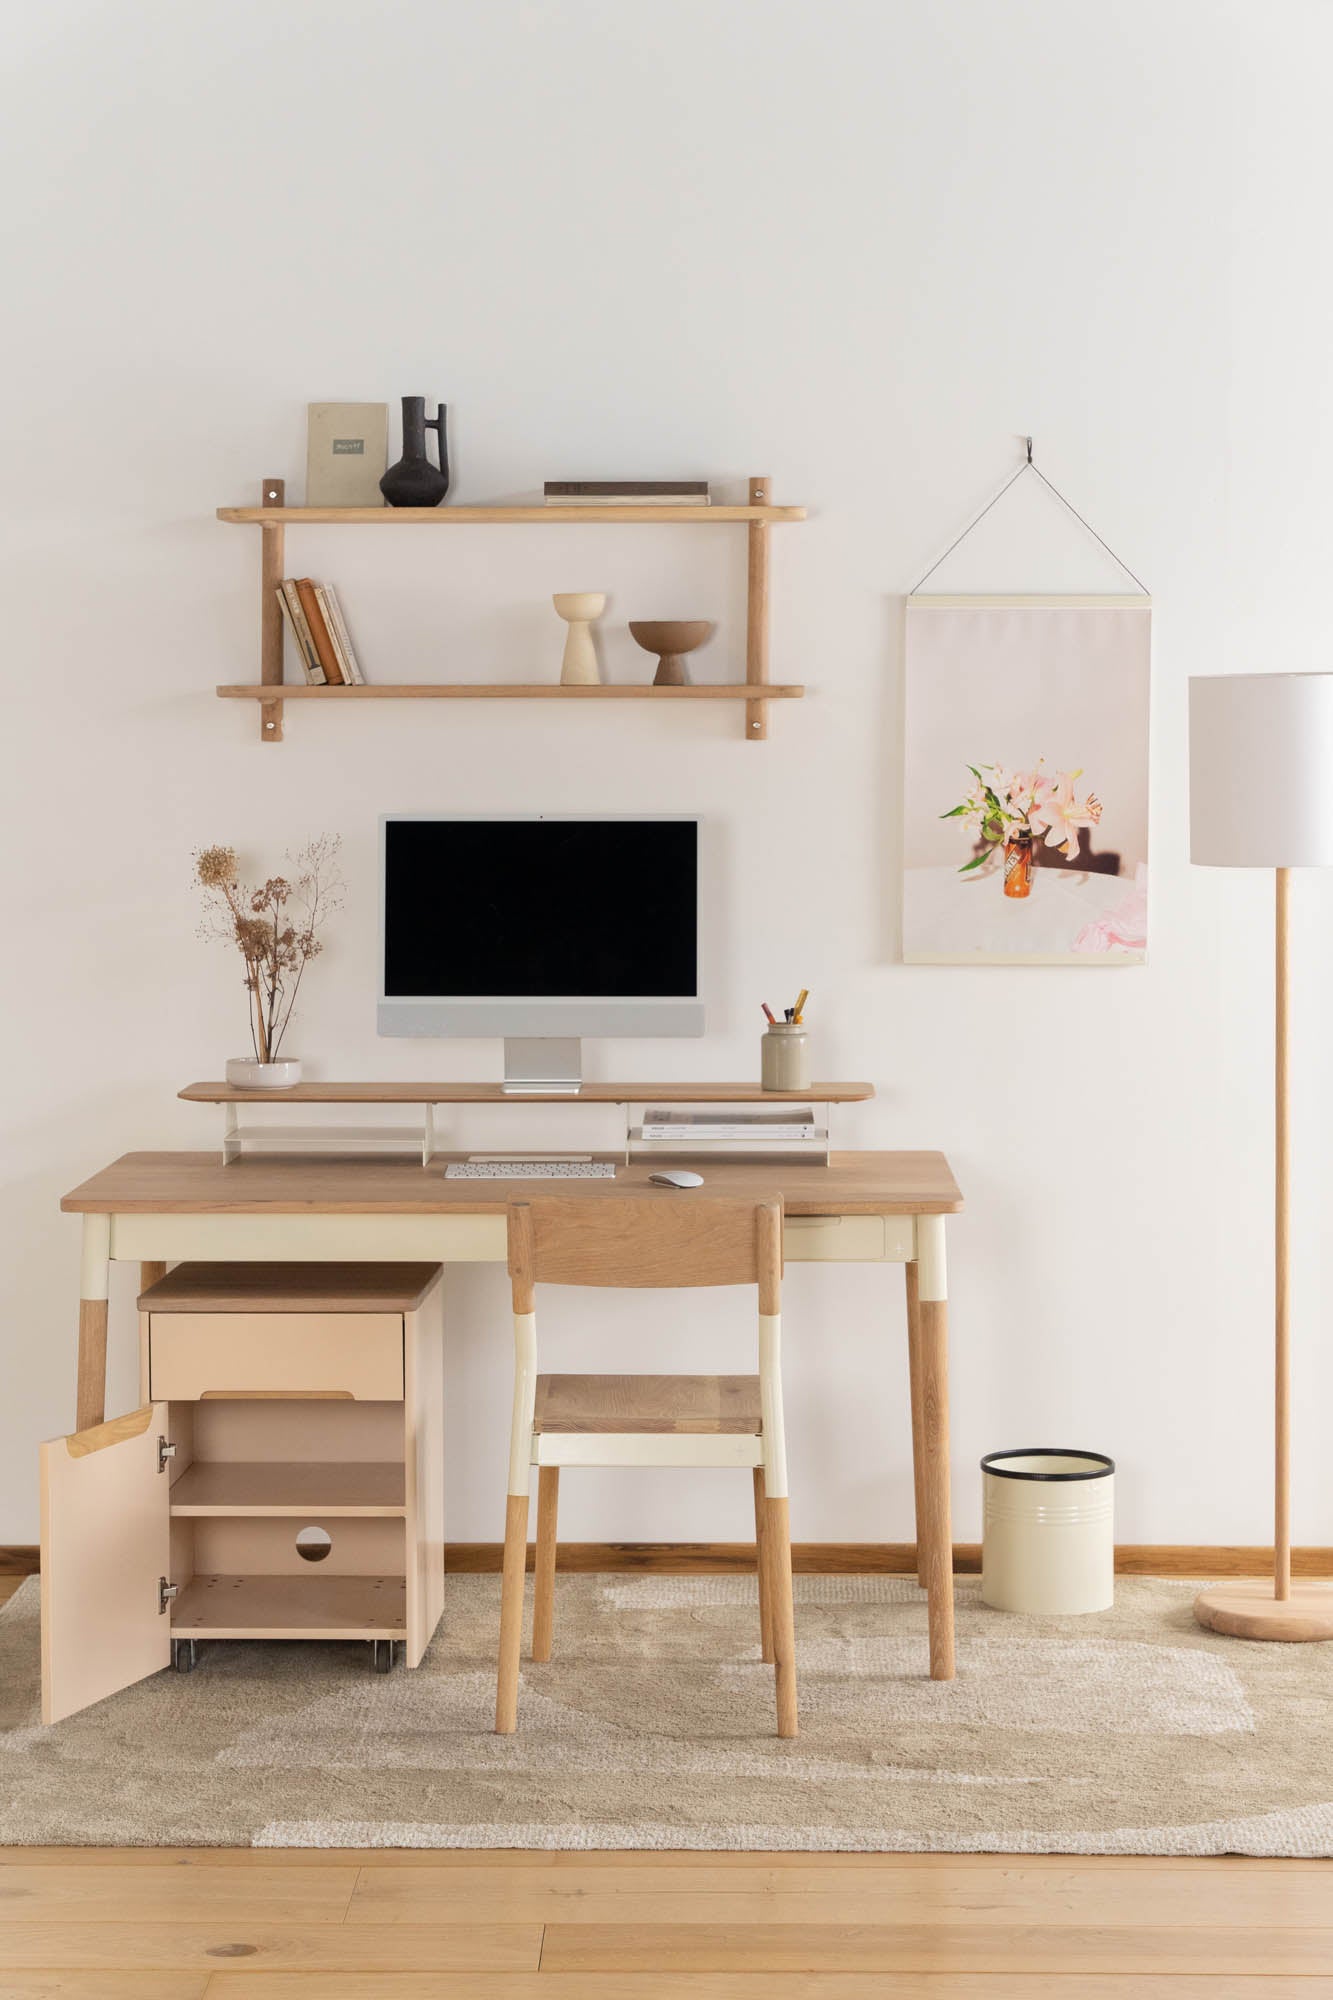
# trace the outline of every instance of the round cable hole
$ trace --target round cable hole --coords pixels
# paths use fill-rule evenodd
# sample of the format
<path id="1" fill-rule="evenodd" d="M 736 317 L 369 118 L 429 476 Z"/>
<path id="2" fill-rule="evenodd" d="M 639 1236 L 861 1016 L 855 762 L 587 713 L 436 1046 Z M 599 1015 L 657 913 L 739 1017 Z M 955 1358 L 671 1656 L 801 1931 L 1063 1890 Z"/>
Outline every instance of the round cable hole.
<path id="1" fill-rule="evenodd" d="M 294 1542 L 298 1555 L 307 1562 L 320 1562 L 328 1557 L 332 1546 L 331 1538 L 327 1531 L 317 1526 L 306 1526 L 299 1531 Z"/>

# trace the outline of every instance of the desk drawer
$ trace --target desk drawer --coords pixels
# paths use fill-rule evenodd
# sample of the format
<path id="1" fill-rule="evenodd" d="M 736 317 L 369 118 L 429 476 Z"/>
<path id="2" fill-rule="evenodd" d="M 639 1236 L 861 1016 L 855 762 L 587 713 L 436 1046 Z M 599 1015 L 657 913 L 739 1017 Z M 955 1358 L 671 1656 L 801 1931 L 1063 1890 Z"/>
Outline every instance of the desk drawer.
<path id="1" fill-rule="evenodd" d="M 914 1231 L 912 1217 L 865 1215 L 827 1216 L 786 1216 L 784 1223 L 784 1252 L 786 1261 L 907 1261 L 914 1255 Z"/>
<path id="2" fill-rule="evenodd" d="M 192 1401 L 208 1397 L 279 1397 L 401 1401 L 404 1395 L 403 1320 L 399 1313 L 152 1313 L 149 1324 L 149 1369 L 154 1399 Z"/>

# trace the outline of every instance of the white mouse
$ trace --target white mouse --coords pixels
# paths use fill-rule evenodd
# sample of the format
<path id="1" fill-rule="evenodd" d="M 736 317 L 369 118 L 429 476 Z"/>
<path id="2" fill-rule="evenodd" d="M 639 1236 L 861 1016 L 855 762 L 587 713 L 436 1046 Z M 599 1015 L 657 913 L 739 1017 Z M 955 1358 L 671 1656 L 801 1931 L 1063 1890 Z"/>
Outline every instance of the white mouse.
<path id="1" fill-rule="evenodd" d="M 654 1172 L 649 1176 L 651 1184 L 679 1189 L 693 1188 L 703 1185 L 703 1176 L 688 1169 L 673 1169 Z"/>

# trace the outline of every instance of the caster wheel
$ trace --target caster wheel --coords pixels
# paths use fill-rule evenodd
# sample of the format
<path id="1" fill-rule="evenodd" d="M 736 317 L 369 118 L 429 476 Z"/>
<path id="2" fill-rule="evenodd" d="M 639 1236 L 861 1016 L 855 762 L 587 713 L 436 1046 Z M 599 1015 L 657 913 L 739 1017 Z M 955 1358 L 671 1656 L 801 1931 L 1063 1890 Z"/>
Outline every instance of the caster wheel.
<path id="1" fill-rule="evenodd" d="M 394 1663 L 394 1642 L 390 1640 L 376 1640 L 372 1642 L 372 1663 L 373 1671 L 379 1674 L 387 1674 L 392 1671 Z"/>
<path id="2" fill-rule="evenodd" d="M 194 1639 L 173 1640 L 173 1666 L 178 1673 L 188 1673 L 193 1672 L 197 1664 L 195 1643 Z"/>

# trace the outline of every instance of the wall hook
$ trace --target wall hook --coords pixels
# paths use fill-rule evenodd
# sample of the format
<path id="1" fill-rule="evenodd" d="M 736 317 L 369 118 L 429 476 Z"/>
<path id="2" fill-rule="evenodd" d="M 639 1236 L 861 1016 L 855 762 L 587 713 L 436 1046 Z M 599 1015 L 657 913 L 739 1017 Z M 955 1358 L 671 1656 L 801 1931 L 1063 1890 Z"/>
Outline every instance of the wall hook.
<path id="1" fill-rule="evenodd" d="M 1027 461 L 1028 465 L 1033 462 L 1033 439 L 1030 435 L 1025 438 Z"/>

